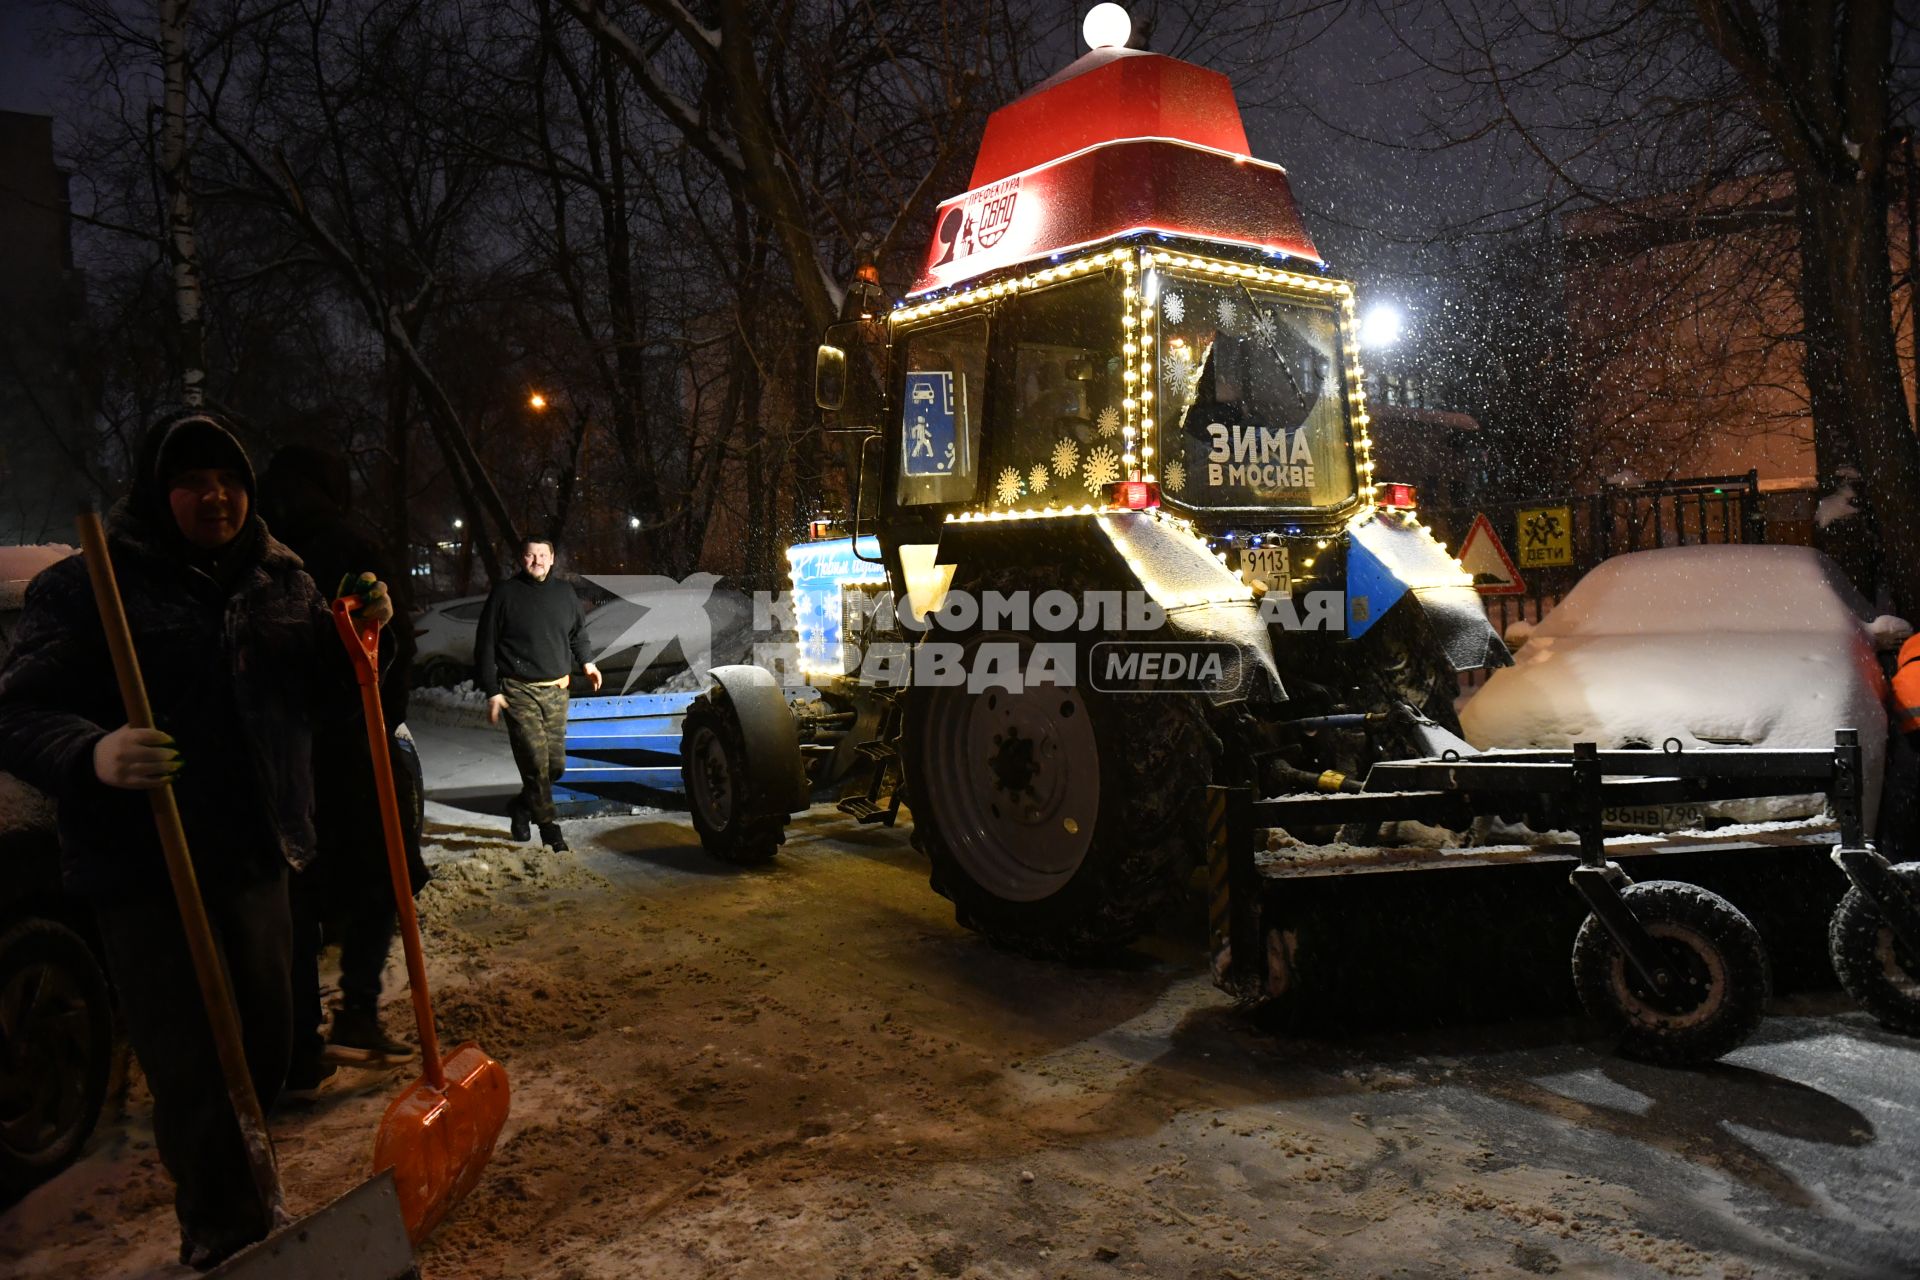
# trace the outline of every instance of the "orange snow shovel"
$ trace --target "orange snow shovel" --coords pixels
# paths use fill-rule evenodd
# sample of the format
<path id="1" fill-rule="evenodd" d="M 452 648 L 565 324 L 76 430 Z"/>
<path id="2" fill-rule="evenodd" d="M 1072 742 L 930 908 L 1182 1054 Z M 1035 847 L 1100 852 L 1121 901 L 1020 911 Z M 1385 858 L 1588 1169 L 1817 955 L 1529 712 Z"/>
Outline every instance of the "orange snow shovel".
<path id="1" fill-rule="evenodd" d="M 374 1142 L 374 1171 L 393 1170 L 408 1231 L 416 1244 L 425 1239 L 479 1180 L 509 1113 L 509 1084 L 504 1068 L 472 1042 L 463 1043 L 442 1061 L 437 1042 L 380 697 L 377 666 L 378 627 L 356 621 L 349 612 L 361 604 L 359 597 L 344 597 L 333 602 L 333 618 L 352 661 L 361 696 L 425 1074 L 389 1105 Z"/>

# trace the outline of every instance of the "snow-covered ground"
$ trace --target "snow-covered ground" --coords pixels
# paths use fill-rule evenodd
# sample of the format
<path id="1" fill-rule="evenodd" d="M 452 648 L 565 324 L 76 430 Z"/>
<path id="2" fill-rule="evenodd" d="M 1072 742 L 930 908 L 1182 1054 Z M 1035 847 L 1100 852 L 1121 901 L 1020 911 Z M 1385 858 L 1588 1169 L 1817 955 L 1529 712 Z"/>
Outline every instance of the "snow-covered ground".
<path id="1" fill-rule="evenodd" d="M 999 951 L 955 924 L 903 830 L 851 827 L 823 810 L 801 818 L 772 866 L 742 871 L 707 859 L 680 814 L 569 822 L 573 854 L 506 845 L 496 823 L 449 808 L 428 833 L 438 878 L 419 899 L 442 1039 L 472 1039 L 503 1063 L 513 1084 L 512 1114 L 478 1187 L 420 1251 L 421 1274 L 440 1280 L 508 1278 L 1107 1280 L 1111 1277 L 1510 1275 L 1770 1277 L 1910 1275 L 1920 1252 L 1920 1119 L 1908 1095 L 1920 1052 L 1832 997 L 1798 997 L 1724 1065 L 1698 1073 L 1617 1060 L 1571 1020 L 1535 1014 L 1479 1026 L 1259 1029 L 1206 979 L 1204 891 L 1122 965 L 1047 965 Z M 105 1123 L 81 1163 L 0 1215 L 0 1275 L 179 1278 L 170 1198 L 137 1082 L 122 1118 Z M 342 1072 L 312 1105 L 281 1109 L 272 1122 L 291 1210 L 305 1213 L 364 1178 L 369 1137 L 411 1072 Z M 480 731 L 427 729 L 421 751 L 437 784 L 498 784 L 506 749 Z M 1384 921 L 1351 918 L 1356 947 L 1393 945 Z M 407 1025 L 399 966 L 390 969 L 389 1024 Z"/>

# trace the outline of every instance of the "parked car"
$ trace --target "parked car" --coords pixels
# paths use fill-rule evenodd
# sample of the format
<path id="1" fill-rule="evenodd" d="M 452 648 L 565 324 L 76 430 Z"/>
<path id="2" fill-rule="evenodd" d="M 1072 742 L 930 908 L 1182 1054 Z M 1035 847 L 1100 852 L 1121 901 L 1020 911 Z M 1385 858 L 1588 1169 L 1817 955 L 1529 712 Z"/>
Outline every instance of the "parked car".
<path id="1" fill-rule="evenodd" d="M 1496 672 L 1461 711 L 1464 735 L 1478 747 L 1559 747 L 1590 740 L 1604 748 L 1661 747 L 1671 738 L 1686 748 L 1738 745 L 1798 747 L 1831 745 L 1837 727 L 1860 730 L 1865 768 L 1865 807 L 1870 824 L 1878 806 L 1887 745 L 1886 680 L 1878 653 L 1897 648 L 1912 630 L 1902 619 L 1877 614 L 1830 559 L 1809 547 L 1707 544 L 1614 556 L 1590 571 L 1539 625 L 1511 627 L 1507 640 L 1517 652 L 1515 666 Z M 1687 812 L 1628 815 L 1622 825 L 1686 826 L 1705 819 L 1757 820 L 1806 816 L 1819 811 L 1819 798 L 1806 796 L 1694 806 Z"/>
<path id="2" fill-rule="evenodd" d="M 429 606 L 416 614 L 414 620 L 416 647 L 413 661 L 415 686 L 450 687 L 472 678 L 477 625 L 487 597 L 478 595 L 455 598 Z"/>
<path id="3" fill-rule="evenodd" d="M 660 610 L 661 616 L 683 617 L 690 606 L 695 616 L 704 608 L 711 638 L 717 643 L 747 635 L 752 606 L 744 594 L 730 588 L 694 583 L 648 592 L 635 600 L 616 594 L 583 577 L 572 582 L 585 605 L 589 647 L 613 692 L 623 687 L 642 649 L 628 631 Z M 472 678 L 478 623 L 487 596 L 479 595 L 451 599 L 422 609 L 415 617 L 416 651 L 414 661 L 415 685 L 450 687 Z M 640 683 L 647 684 L 688 664 L 677 634 L 652 656 Z M 715 656 L 712 661 L 737 661 L 741 654 L 729 651 Z"/>
<path id="4" fill-rule="evenodd" d="M 98 1123 L 116 1067 L 125 1054 L 116 1034 L 113 1002 L 88 911 L 62 890 L 54 803 L 42 793 L 4 773 L 0 776 L 0 936 L 0 1201 L 13 1199 L 62 1169 L 77 1156 Z M 9 652 L 27 581 L 41 569 L 71 553 L 71 547 L 0 547 L 0 661 Z"/>

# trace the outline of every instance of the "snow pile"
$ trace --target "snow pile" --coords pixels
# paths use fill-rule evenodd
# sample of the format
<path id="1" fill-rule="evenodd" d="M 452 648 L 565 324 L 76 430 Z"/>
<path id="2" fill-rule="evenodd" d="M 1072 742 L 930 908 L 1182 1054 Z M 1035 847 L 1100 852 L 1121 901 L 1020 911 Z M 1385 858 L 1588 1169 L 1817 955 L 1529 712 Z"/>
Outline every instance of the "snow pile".
<path id="1" fill-rule="evenodd" d="M 1884 680 L 1866 626 L 1873 612 L 1825 557 L 1806 547 L 1710 546 L 1655 550 L 1616 557 L 1593 570 L 1535 631 L 1513 667 L 1497 672 L 1461 712 L 1464 735 L 1478 747 L 1560 747 L 1591 740 L 1604 748 L 1659 747 L 1671 737 L 1689 749 L 1719 746 L 1828 747 L 1842 726 L 1860 730 L 1867 779 L 1866 812 L 1876 809 L 1886 734 Z M 1709 805 L 1710 814 L 1748 821 L 1789 818 L 1818 810 L 1818 799 L 1776 797 Z"/>
<path id="2" fill-rule="evenodd" d="M 451 687 L 423 687 L 412 690 L 408 701 L 409 717 L 432 720 L 459 725 L 486 724 L 487 696 L 478 689 L 470 679 Z"/>
<path id="3" fill-rule="evenodd" d="M 1817 527 L 1824 529 L 1834 524 L 1861 514 L 1856 491 L 1852 481 L 1858 477 L 1858 472 L 1844 468 L 1839 477 L 1840 482 L 1834 490 L 1822 496 L 1817 506 L 1815 520 Z"/>

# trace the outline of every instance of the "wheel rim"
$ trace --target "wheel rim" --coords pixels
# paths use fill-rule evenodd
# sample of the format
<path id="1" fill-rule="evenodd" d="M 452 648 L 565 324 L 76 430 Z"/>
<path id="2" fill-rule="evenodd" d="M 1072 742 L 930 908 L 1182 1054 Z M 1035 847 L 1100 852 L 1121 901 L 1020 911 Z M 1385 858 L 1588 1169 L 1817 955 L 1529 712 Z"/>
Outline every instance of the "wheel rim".
<path id="1" fill-rule="evenodd" d="M 82 1117 L 88 1064 L 95 1046 L 85 992 L 62 966 L 44 961 L 18 969 L 0 990 L 0 1099 L 0 1141 L 13 1151 L 32 1156 L 55 1147 Z"/>
<path id="2" fill-rule="evenodd" d="M 1077 688 L 1046 685 L 1014 692 L 995 688 L 971 695 L 963 686 L 933 689 L 923 732 L 928 775 L 925 785 L 940 808 L 941 828 L 952 853 L 969 877 L 1007 901 L 1035 901 L 1059 891 L 1077 872 L 1091 846 L 1101 800 L 1100 747 L 1084 697 Z M 1005 643 L 1020 648 L 1022 670 L 1030 643 L 1013 636 L 987 637 L 982 643 Z"/>
<path id="3" fill-rule="evenodd" d="M 1727 977 L 1725 961 L 1717 948 L 1693 931 L 1671 923 L 1648 921 L 1644 927 L 1662 953 L 1662 958 L 1676 980 L 1665 993 L 1647 983 L 1617 948 L 1613 963 L 1613 983 L 1622 1005 L 1636 1021 L 1671 1027 L 1693 1026 L 1711 1017 L 1723 1003 Z"/>
<path id="4" fill-rule="evenodd" d="M 725 829 L 729 824 L 735 800 L 736 781 L 720 736 L 710 728 L 703 726 L 695 730 L 688 749 L 689 773 L 689 791 L 703 818 L 716 831 Z"/>

